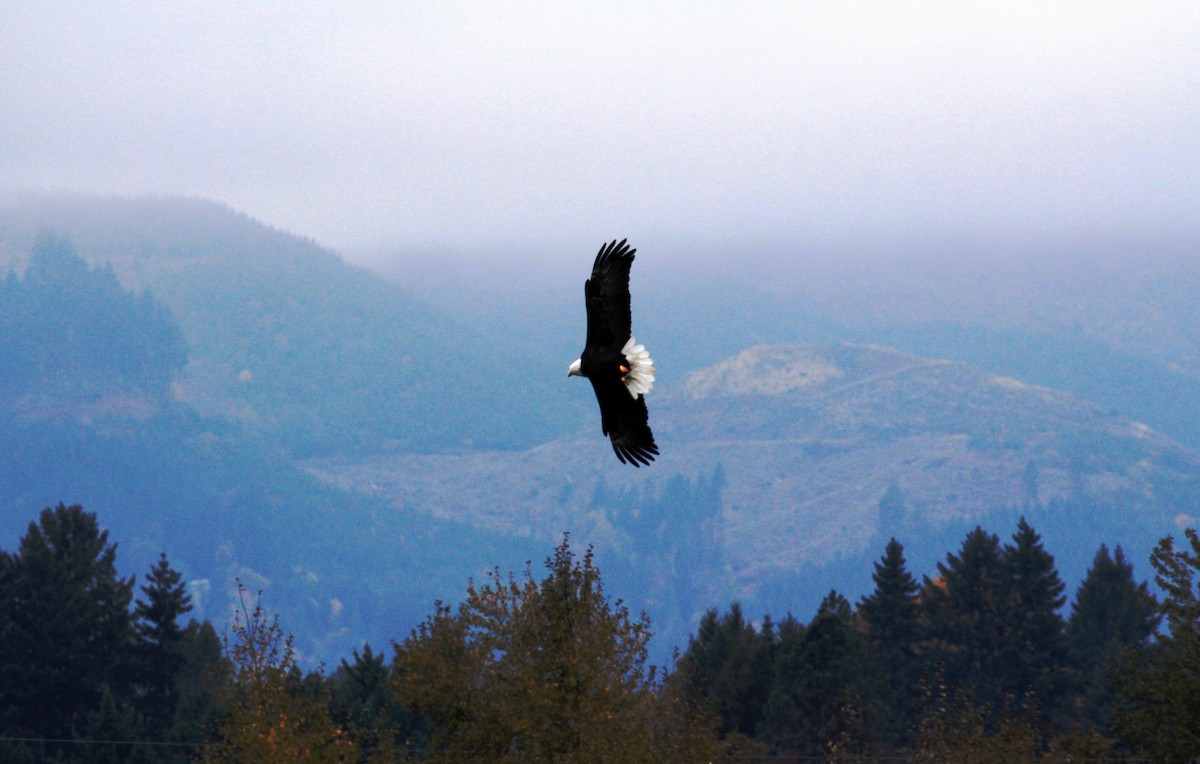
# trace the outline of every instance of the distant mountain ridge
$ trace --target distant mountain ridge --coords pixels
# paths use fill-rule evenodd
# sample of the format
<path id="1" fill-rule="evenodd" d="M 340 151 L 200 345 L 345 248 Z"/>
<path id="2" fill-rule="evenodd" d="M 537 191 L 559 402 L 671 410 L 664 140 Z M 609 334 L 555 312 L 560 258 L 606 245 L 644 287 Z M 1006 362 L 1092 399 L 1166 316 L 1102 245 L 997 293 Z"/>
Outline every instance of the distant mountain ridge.
<path id="1" fill-rule="evenodd" d="M 892 535 L 914 548 L 914 559 L 952 549 L 964 528 L 1028 516 L 1053 547 L 1066 544 L 1068 565 L 1084 566 L 1100 543 L 1120 543 L 1142 558 L 1158 538 L 1200 517 L 1200 456 L 1157 432 L 1064 393 L 982 373 L 962 363 L 920 358 L 883 347 L 842 344 L 757 346 L 656 391 L 649 409 L 663 453 L 651 470 L 619 470 L 597 428 L 523 452 L 427 456 L 391 454 L 307 462 L 308 470 L 323 481 L 388 499 L 401 513 L 421 512 L 512 535 L 549 539 L 566 527 L 610 550 L 632 550 L 638 544 L 625 525 L 631 514 L 652 503 L 674 480 L 699 481 L 721 474 L 720 506 L 713 518 L 711 568 L 697 578 L 716 585 L 712 595 L 757 603 L 771 581 L 801 576 L 860 560 L 863 570 Z M 673 527 L 680 539 L 693 529 Z M 670 539 L 659 552 L 670 558 Z"/>
<path id="2" fill-rule="evenodd" d="M 1200 457 L 1161 434 L 1064 393 L 982 373 L 962 363 L 920 358 L 879 347 L 839 344 L 827 346 L 759 346 L 686 379 L 678 393 L 659 405 L 666 423 L 663 436 L 692 446 L 744 451 L 745 479 L 727 459 L 726 511 L 763 523 L 764 510 L 806 518 L 827 517 L 825 523 L 806 523 L 807 544 L 778 533 L 730 540 L 745 553 L 746 563 L 856 553 L 852 538 L 863 544 L 906 528 L 938 526 L 978 520 L 997 510 L 1040 512 L 1055 506 L 1109 506 L 1150 521 L 1147 526 L 1167 530 L 1179 515 L 1200 515 Z M 886 518 L 879 508 L 885 496 L 906 506 L 902 514 Z M 764 380 L 751 392 L 729 383 L 740 379 Z"/>
<path id="3" fill-rule="evenodd" d="M 72 242 L 83 258 L 112 267 L 129 289 L 148 290 L 172 309 L 189 345 L 189 364 L 178 381 L 181 398 L 203 414 L 231 419 L 299 454 L 386 447 L 409 451 L 460 449 L 476 444 L 491 448 L 526 447 L 557 433 L 553 406 L 515 408 L 525 371 L 519 338 L 485 337 L 454 322 L 447 312 L 436 312 L 404 288 L 343 260 L 312 242 L 275 230 L 218 204 L 202 200 L 147 197 L 134 198 L 32 197 L 0 212 L 0 248 L 9 267 L 20 268 L 22 255 L 39 232 L 50 230 Z"/>
<path id="4" fill-rule="evenodd" d="M 529 558 L 529 547 L 444 521 L 381 514 L 382 502 L 325 487 L 295 468 L 292 455 L 369 444 L 434 450 L 457 448 L 484 426 L 482 442 L 503 446 L 535 429 L 512 426 L 502 405 L 479 413 L 437 391 L 471 395 L 486 382 L 466 372 L 473 363 L 496 363 L 487 345 L 417 305 L 400 289 L 315 247 L 206 202 L 90 200 L 39 210 L 0 208 L 0 323 L 9 330 L 1 339 L 8 363 L 0 374 L 0 548 L 11 549 L 40 508 L 82 503 L 121 544 L 118 562 L 124 574 L 141 575 L 163 550 L 189 583 L 197 615 L 222 625 L 236 580 L 266 592 L 267 602 L 285 616 L 306 662 L 336 661 L 367 640 L 382 646 L 422 617 L 435 599 L 452 596 L 467 578 L 505 560 Z M 47 279 L 34 251 L 38 237 L 49 232 L 75 252 L 59 268 L 69 277 Z"/>
<path id="5" fill-rule="evenodd" d="M 126 286 L 168 306 L 187 343 L 187 363 L 155 406 L 122 389 L 68 411 L 27 397 L 14 401 L 2 440 L 11 458 L 0 465 L 8 538 L 21 516 L 61 500 L 95 510 L 128 550 L 151 560 L 165 544 L 188 576 L 219 589 L 235 574 L 264 587 L 301 632 L 309 653 L 400 636 L 437 599 L 494 564 L 511 570 L 545 552 L 568 531 L 574 542 L 593 543 L 612 590 L 651 615 L 665 651 L 684 643 L 702 611 L 737 598 L 749 613 L 808 609 L 833 587 L 852 597 L 869 585 L 870 565 L 891 535 L 904 542 L 914 572 L 925 572 L 977 522 L 1003 534 L 1023 513 L 1044 536 L 1068 582 L 1077 580 L 1101 543 L 1122 544 L 1131 559 L 1143 561 L 1155 540 L 1200 517 L 1200 456 L 1157 430 L 1074 395 L 936 356 L 968 333 L 950 331 L 922 355 L 838 338 L 802 343 L 814 317 L 761 309 L 747 328 L 734 319 L 697 336 L 697 315 L 738 315 L 751 307 L 745 284 L 671 295 L 672 302 L 639 312 L 634 323 L 666 369 L 648 404 L 663 455 L 651 468 L 635 471 L 617 463 L 599 427 L 590 390 L 565 381 L 565 367 L 584 331 L 576 285 L 571 310 L 542 310 L 547 323 L 524 322 L 517 304 L 504 328 L 458 320 L 481 293 L 501 312 L 513 297 L 479 282 L 468 295 L 418 293 L 343 262 L 336 254 L 210 202 L 172 199 L 50 199 L 0 209 L 0 268 L 22 274 L 38 231 L 52 229 Z M 1141 381 L 1161 399 L 1150 410 L 1166 417 L 1198 397 L 1190 378 L 1147 367 Z M 1021 332 L 983 336 L 976 354 L 1011 350 L 1015 369 L 1028 368 L 1044 350 L 1079 352 L 1078 342 L 1056 336 L 1026 353 Z M 1104 391 L 1120 391 L 1139 358 L 1078 354 L 1068 381 L 1109 373 Z M 744 342 L 719 357 L 711 346 L 762 332 L 789 342 Z M 680 359 L 717 356 L 695 371 Z M 1188 433 L 1193 413 L 1174 422 Z M 867 325 L 863 335 L 893 336 Z M 822 334 L 837 335 L 832 316 Z M 1179 387 L 1155 387 L 1169 376 Z"/>
<path id="6" fill-rule="evenodd" d="M 1195 297 L 1200 291 L 1200 233 L 1138 231 L 1097 233 L 1015 230 L 1009 236 L 986 240 L 953 237 L 877 242 L 870 246 L 794 241 L 771 243 L 640 243 L 634 288 L 636 334 L 656 355 L 663 381 L 676 381 L 681 373 L 710 366 L 756 344 L 851 342 L 891 347 L 924 357 L 958 360 L 992 373 L 1064 391 L 1140 420 L 1200 452 L 1200 317 Z M 458 296 L 456 315 L 475 326 L 501 325 L 530 337 L 536 345 L 556 345 L 559 357 L 574 353 L 579 319 L 577 268 L 571 258 L 547 264 L 531 258 L 540 278 L 528 278 L 526 269 L 498 258 L 490 268 L 512 287 L 499 291 L 443 268 L 431 278 L 439 259 L 396 252 L 376 266 L 444 301 Z"/>

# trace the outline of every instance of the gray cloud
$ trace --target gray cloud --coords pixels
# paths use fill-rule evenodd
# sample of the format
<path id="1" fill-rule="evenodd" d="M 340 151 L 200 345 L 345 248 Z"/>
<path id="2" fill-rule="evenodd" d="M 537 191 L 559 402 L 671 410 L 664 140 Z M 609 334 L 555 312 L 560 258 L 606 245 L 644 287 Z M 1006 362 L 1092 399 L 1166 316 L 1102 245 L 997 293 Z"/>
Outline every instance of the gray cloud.
<path id="1" fill-rule="evenodd" d="M 566 5 L 357 3 L 353 9 L 264 3 L 96 4 L 16 2 L 0 10 L 0 184 L 11 187 L 199 195 L 216 198 L 272 224 L 341 248 L 391 242 L 423 246 L 534 242 L 540 247 L 619 235 L 688 239 L 788 238 L 802 233 L 886 235 L 934 230 L 1189 225 L 1200 202 L 1200 5 L 1193 3 L 788 3 L 696 8 L 693 4 Z"/>

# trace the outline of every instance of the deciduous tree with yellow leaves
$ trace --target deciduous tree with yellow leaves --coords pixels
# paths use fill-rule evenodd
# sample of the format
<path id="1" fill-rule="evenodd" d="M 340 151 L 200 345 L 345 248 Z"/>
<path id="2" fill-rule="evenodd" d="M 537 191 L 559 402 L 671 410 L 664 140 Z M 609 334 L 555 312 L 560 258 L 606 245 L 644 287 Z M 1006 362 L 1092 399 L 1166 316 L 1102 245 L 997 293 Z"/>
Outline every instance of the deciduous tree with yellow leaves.
<path id="1" fill-rule="evenodd" d="M 242 762 L 328 764 L 357 761 L 357 747 L 331 719 L 324 682 L 305 682 L 298 667 L 290 635 L 284 634 L 277 617 L 268 619 L 259 601 L 250 609 L 247 590 L 239 586 L 240 611 L 236 615 L 225 646 L 229 669 L 226 683 L 228 716 L 218 725 L 216 743 L 206 749 L 202 760 L 207 764 Z"/>
<path id="2" fill-rule="evenodd" d="M 614 603 L 605 596 L 591 550 L 576 560 L 565 538 L 546 562 L 548 576 L 538 583 L 528 568 L 521 578 L 492 571 L 483 585 L 469 584 L 465 601 L 455 610 L 443 604 L 396 649 L 393 686 L 399 702 L 427 714 L 436 728 L 429 756 L 432 761 L 547 762 L 630 762 L 705 759 L 715 752 L 715 737 L 699 716 L 689 713 L 646 664 L 649 621 L 644 615 L 634 618 L 619 600 Z"/>

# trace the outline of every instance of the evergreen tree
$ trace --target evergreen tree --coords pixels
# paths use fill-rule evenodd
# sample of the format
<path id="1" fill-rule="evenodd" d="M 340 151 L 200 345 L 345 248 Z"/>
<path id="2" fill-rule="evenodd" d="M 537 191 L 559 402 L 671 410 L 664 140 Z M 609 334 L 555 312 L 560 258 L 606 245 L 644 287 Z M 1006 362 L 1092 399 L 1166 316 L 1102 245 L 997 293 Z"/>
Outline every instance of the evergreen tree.
<path id="1" fill-rule="evenodd" d="M 822 756 L 832 747 L 854 739 L 860 746 L 869 743 L 863 691 L 864 649 L 858 632 L 853 624 L 850 603 L 834 590 L 825 598 L 798 645 L 781 645 L 776 664 L 776 673 L 763 724 L 764 738 L 784 754 L 803 756 Z"/>
<path id="2" fill-rule="evenodd" d="M 187 353 L 182 333 L 167 308 L 148 294 L 134 295 L 123 290 L 111 266 L 92 268 L 76 254 L 70 242 L 53 235 L 43 235 L 36 241 L 22 282 L 10 276 L 0 291 L 0 359 L 0 389 L 16 394 L 33 392 L 82 401 L 116 387 L 164 395 L 172 375 L 186 365 Z"/>
<path id="3" fill-rule="evenodd" d="M 169 756 L 164 753 L 163 762 L 190 761 L 196 746 L 209 742 L 218 721 L 227 715 L 222 699 L 228 700 L 225 680 L 230 674 L 230 666 L 223 657 L 221 642 L 210 622 L 192 621 L 183 629 L 179 642 L 180 665 L 173 684 L 175 696 L 175 713 L 167 740 L 180 745 L 169 748 Z"/>
<path id="4" fill-rule="evenodd" d="M 142 717 L 132 706 L 117 699 L 105 688 L 98 708 L 87 714 L 85 728 L 76 737 L 79 741 L 75 746 L 75 754 L 72 760 L 81 764 L 150 764 L 159 760 L 149 746 L 136 742 L 143 738 L 144 726 Z"/>
<path id="5" fill-rule="evenodd" d="M 1127 561 L 1119 545 L 1111 556 L 1106 546 L 1101 545 L 1088 572 L 1077 591 L 1066 633 L 1067 648 L 1073 664 L 1080 673 L 1078 684 L 1077 718 L 1085 725 L 1105 735 L 1112 733 L 1111 707 L 1115 699 L 1115 690 L 1108 675 L 1126 651 L 1145 646 L 1156 630 L 1160 618 L 1157 612 L 1157 602 L 1148 589 L 1146 582 L 1135 583 L 1132 564 Z"/>
<path id="6" fill-rule="evenodd" d="M 907 569 L 902 545 L 893 538 L 887 544 L 883 558 L 874 564 L 873 580 L 876 588 L 860 602 L 857 612 L 865 627 L 874 697 L 880 718 L 880 741 L 893 749 L 902 748 L 909 742 L 914 725 L 920 669 L 914 649 L 920 636 L 917 608 L 919 586 Z"/>
<path id="7" fill-rule="evenodd" d="M 1194 761 L 1200 754 L 1200 655 L 1200 533 L 1189 527 L 1184 533 L 1190 549 L 1177 549 L 1171 536 L 1162 539 L 1151 556 L 1156 582 L 1165 594 L 1158 611 L 1166 618 L 1168 630 L 1152 647 L 1128 657 L 1113 675 L 1116 679 L 1120 701 L 1115 711 L 1116 725 L 1123 741 L 1140 754 L 1158 762 Z"/>
<path id="8" fill-rule="evenodd" d="M 107 532 L 100 530 L 94 514 L 84 512 L 80 506 L 59 506 L 41 511 L 38 523 L 31 523 L 15 557 L 0 552 L 4 620 L 4 639 L 0 641 L 0 682 L 3 725 L 8 734 L 54 741 L 73 738 L 73 731 L 86 729 L 88 713 L 97 710 L 106 690 L 119 700 L 130 697 L 132 681 L 129 658 L 132 639 L 132 626 L 129 608 L 134 580 L 118 578 L 115 568 L 116 545 L 107 542 Z M 53 758 L 58 744 L 47 743 L 34 746 L 39 758 Z"/>
<path id="9" fill-rule="evenodd" d="M 1022 517 L 1011 544 L 1005 546 L 1003 559 L 1008 572 L 1010 590 L 1004 656 L 1005 673 L 1002 690 L 1008 697 L 1032 699 L 1041 714 L 1053 718 L 1062 702 L 1068 679 L 1064 621 L 1059 612 L 1065 602 L 1064 585 L 1054 565 L 1054 558 L 1043 547 L 1040 537 Z"/>
<path id="10" fill-rule="evenodd" d="M 964 694 L 982 708 L 997 706 L 1003 699 L 1008 618 L 1009 576 L 1001 551 L 998 537 L 976 526 L 965 538 L 958 554 L 948 554 L 945 562 L 937 564 L 938 576 L 932 579 L 925 577 L 922 588 L 923 654 L 940 668 L 942 678 L 955 692 Z"/>
<path id="11" fill-rule="evenodd" d="M 6 739 L 29 734 L 29 730 L 21 728 L 20 708 L 16 705 L 17 699 L 13 694 L 14 687 L 7 685 L 22 668 L 18 665 L 10 665 L 9 662 L 18 659 L 15 652 L 5 647 L 12 644 L 15 629 L 12 617 L 12 610 L 17 601 L 16 562 L 10 554 L 0 549 L 0 729 L 6 732 L 0 736 L 0 761 L 22 764 L 33 764 L 35 755 L 29 744 L 23 741 L 14 741 Z"/>
<path id="12" fill-rule="evenodd" d="M 735 601 L 725 616 L 719 618 L 715 609 L 707 611 L 701 620 L 696 636 L 690 639 L 688 647 L 679 662 L 679 670 L 684 678 L 689 700 L 713 711 L 720 721 L 718 731 L 723 737 L 734 732 L 752 738 L 763 716 L 772 678 L 772 634 L 769 626 L 760 634 L 744 619 L 740 604 Z"/>
<path id="13" fill-rule="evenodd" d="M 403 752 L 410 753 L 426 749 L 430 732 L 427 721 L 418 714 L 396 703 L 389 688 L 391 673 L 382 653 L 376 653 L 367 644 L 361 653 L 355 649 L 352 662 L 343 659 L 339 668 L 330 679 L 332 690 L 332 712 L 336 721 L 350 732 L 358 744 L 362 761 L 376 757 L 391 760 Z"/>
<path id="14" fill-rule="evenodd" d="M 141 589 L 143 597 L 137 600 L 134 611 L 139 669 L 139 681 L 143 694 L 140 705 L 149 733 L 159 739 L 163 738 L 173 723 L 177 703 L 176 680 L 184 658 L 179 648 L 184 633 L 178 619 L 191 610 L 191 597 L 187 594 L 179 572 L 170 567 L 165 553 L 162 553 L 158 562 L 145 577 L 147 582 Z"/>

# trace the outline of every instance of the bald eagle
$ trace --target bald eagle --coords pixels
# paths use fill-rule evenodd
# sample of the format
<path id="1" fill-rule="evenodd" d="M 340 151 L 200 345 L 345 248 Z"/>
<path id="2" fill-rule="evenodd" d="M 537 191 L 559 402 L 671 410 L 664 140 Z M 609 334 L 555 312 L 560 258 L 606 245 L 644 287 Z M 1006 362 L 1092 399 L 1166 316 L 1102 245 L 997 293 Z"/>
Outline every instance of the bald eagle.
<path id="1" fill-rule="evenodd" d="M 632 337 L 629 283 L 630 270 L 636 250 L 630 248 L 624 240 L 601 246 L 593 265 L 591 278 L 585 281 L 587 328 L 585 346 L 579 359 L 569 365 L 568 376 L 584 376 L 591 382 L 600 408 L 602 432 L 610 437 L 613 449 L 620 461 L 637 467 L 649 464 L 659 452 L 648 424 L 648 412 L 643 395 L 652 388 L 655 371 L 650 354 Z"/>

